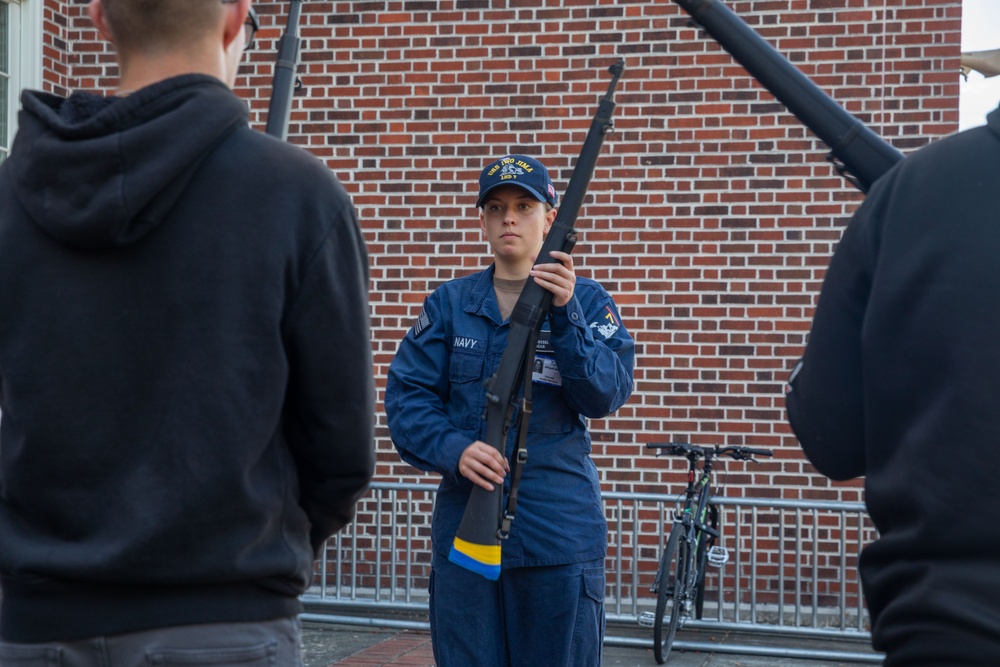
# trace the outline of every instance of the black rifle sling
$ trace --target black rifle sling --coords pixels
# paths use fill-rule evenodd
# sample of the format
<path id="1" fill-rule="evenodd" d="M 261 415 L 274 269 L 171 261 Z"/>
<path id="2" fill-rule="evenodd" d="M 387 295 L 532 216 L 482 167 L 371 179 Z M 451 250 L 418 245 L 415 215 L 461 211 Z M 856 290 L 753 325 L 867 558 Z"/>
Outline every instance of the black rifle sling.
<path id="1" fill-rule="evenodd" d="M 532 379 L 532 369 L 539 332 L 536 328 L 531 330 L 526 348 L 524 363 L 523 388 L 521 407 L 515 425 L 518 433 L 513 454 L 513 466 L 506 510 L 502 518 L 500 527 L 497 534 L 500 539 L 508 539 L 510 527 L 515 518 L 518 496 L 519 485 L 523 468 L 527 458 L 527 435 L 532 409 L 531 391 Z"/>

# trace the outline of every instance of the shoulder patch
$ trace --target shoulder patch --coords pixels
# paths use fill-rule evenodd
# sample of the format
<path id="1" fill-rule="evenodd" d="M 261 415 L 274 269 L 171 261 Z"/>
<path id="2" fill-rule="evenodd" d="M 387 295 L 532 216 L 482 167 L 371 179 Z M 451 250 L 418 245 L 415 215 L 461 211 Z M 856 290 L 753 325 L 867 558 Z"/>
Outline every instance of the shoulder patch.
<path id="1" fill-rule="evenodd" d="M 413 334 L 416 339 L 426 328 L 430 326 L 431 322 L 425 308 L 422 309 L 416 321 L 413 326 Z"/>
<path id="2" fill-rule="evenodd" d="M 616 317 L 614 312 L 610 306 L 605 306 L 605 311 L 602 317 L 595 322 L 590 323 L 590 328 L 595 329 L 602 334 L 605 340 L 614 335 L 620 329 L 620 322 Z"/>

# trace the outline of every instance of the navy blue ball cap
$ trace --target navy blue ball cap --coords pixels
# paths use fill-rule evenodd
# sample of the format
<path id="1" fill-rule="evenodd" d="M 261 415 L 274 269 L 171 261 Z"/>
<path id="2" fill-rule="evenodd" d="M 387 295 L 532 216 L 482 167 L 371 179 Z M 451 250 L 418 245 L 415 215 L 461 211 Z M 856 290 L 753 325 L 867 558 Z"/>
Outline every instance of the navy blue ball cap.
<path id="1" fill-rule="evenodd" d="M 546 167 L 536 159 L 522 155 L 509 155 L 492 162 L 483 169 L 479 178 L 480 188 L 476 208 L 482 207 L 484 199 L 491 190 L 504 185 L 517 185 L 528 191 L 538 200 L 556 206 L 558 197 Z"/>

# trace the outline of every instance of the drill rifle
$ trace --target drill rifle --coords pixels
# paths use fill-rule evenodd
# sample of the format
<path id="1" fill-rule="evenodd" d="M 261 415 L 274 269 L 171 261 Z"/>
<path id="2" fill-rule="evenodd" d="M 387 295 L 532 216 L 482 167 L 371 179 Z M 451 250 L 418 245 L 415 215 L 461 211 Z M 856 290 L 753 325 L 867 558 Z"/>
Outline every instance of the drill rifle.
<path id="1" fill-rule="evenodd" d="M 529 278 L 512 311 L 506 346 L 497 369 L 487 383 L 486 429 L 483 441 L 504 453 L 519 390 L 525 388 L 518 418 L 519 436 L 527 431 L 530 411 L 530 366 L 539 332 L 552 300 L 552 294 Z M 520 448 L 513 462 L 507 512 L 502 511 L 503 485 L 494 485 L 493 492 L 474 485 L 449 555 L 449 560 L 490 580 L 497 580 L 500 574 L 501 554 L 500 540 L 506 537 L 516 508 L 519 468 L 524 462 L 526 451 Z M 600 102 L 555 219 L 535 263 L 551 263 L 550 251 L 570 252 L 577 239 L 574 225 L 590 182 L 605 135 L 613 129 L 612 116 L 615 106 L 613 94 L 625 63 L 621 59 L 608 69 L 613 77 L 606 95 Z"/>
<path id="2" fill-rule="evenodd" d="M 827 157 L 840 175 L 865 193 L 876 180 L 904 156 L 840 106 L 719 0 L 672 0 L 683 9 L 794 115 L 831 149 Z"/>
<path id="3" fill-rule="evenodd" d="M 287 138 L 291 107 L 296 81 L 296 71 L 300 49 L 299 22 L 302 0 L 290 0 L 289 13 L 285 31 L 279 41 L 278 54 L 273 77 L 272 90 L 265 133 L 283 140 Z"/>

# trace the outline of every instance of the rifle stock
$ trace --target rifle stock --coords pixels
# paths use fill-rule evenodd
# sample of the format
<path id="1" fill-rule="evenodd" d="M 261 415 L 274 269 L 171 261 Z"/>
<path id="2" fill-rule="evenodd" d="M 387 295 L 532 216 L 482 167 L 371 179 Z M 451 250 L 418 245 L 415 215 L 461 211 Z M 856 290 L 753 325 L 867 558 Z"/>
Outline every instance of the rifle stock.
<path id="1" fill-rule="evenodd" d="M 300 47 L 300 39 L 298 35 L 299 20 L 302 0 L 290 0 L 289 14 L 285 31 L 279 42 L 278 55 L 273 78 L 272 90 L 265 133 L 283 140 L 287 137 L 292 99 L 295 86 L 296 72 Z"/>
<path id="2" fill-rule="evenodd" d="M 864 192 L 883 174 L 904 156 L 836 103 L 719 0 L 673 0 L 700 25 L 756 79 L 766 88 L 794 115 L 831 149 L 828 157 L 840 175 Z"/>
<path id="3" fill-rule="evenodd" d="M 503 453 L 518 392 L 525 378 L 529 342 L 540 329 L 553 295 L 529 278 L 512 311 L 507 342 L 497 370 L 487 383 L 487 397 L 485 442 Z M 554 250 L 570 252 L 577 239 L 573 227 L 580 210 L 600 152 L 604 137 L 613 128 L 612 117 L 615 106 L 613 94 L 625 63 L 620 60 L 608 69 L 613 77 L 605 97 L 601 100 L 552 226 L 535 263 L 552 262 L 549 253 Z M 501 552 L 499 529 L 501 524 L 503 487 L 495 484 L 493 492 L 474 485 L 449 555 L 449 561 L 495 581 L 500 575 Z"/>

